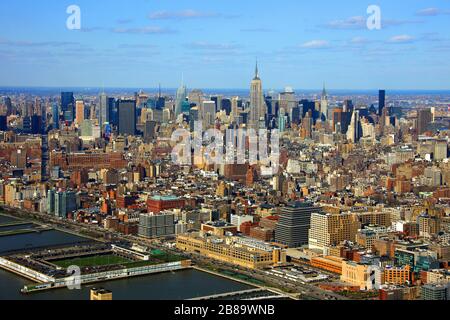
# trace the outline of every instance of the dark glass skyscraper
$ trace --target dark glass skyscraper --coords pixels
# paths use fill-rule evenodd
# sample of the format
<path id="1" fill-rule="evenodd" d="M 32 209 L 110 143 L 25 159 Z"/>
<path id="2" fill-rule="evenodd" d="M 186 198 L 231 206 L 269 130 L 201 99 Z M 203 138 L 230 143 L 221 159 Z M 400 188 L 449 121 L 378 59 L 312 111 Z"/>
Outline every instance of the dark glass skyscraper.
<path id="1" fill-rule="evenodd" d="M 6 131 L 8 130 L 7 121 L 7 116 L 5 115 L 0 115 L 0 131 Z"/>
<path id="2" fill-rule="evenodd" d="M 383 111 L 385 107 L 385 101 L 386 91 L 384 90 L 379 90 L 379 116 L 381 116 L 383 115 Z"/>
<path id="3" fill-rule="evenodd" d="M 73 121 L 73 119 L 75 112 L 75 101 L 74 97 L 73 92 L 62 92 L 61 95 L 61 111 L 63 112 L 64 116 L 64 120 Z M 67 116 L 72 118 L 70 119 L 65 118 L 67 117 Z"/>
<path id="4" fill-rule="evenodd" d="M 118 108 L 118 133 L 122 135 L 136 135 L 136 100 L 118 100 L 117 104 Z"/>
<path id="5" fill-rule="evenodd" d="M 309 203 L 293 202 L 282 208 L 280 218 L 275 230 L 275 242 L 286 245 L 291 248 L 299 247 L 308 243 L 308 237 L 311 221 L 311 217 L 312 213 L 321 211 L 321 209 L 313 206 Z"/>
<path id="6" fill-rule="evenodd" d="M 430 109 L 421 109 L 423 110 L 418 110 L 417 123 L 417 128 L 418 134 L 422 134 L 426 132 L 428 129 L 429 124 L 432 122 L 432 114 Z"/>

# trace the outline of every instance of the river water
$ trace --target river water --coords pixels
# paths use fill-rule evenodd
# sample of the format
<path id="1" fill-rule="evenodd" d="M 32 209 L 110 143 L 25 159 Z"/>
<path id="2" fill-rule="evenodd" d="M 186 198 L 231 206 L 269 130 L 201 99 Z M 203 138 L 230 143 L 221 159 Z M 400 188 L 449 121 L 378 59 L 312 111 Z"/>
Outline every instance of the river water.
<path id="1" fill-rule="evenodd" d="M 189 270 L 165 273 L 113 281 L 86 286 L 79 290 L 60 289 L 25 295 L 21 294 L 20 290 L 25 285 L 30 284 L 30 280 L 22 278 L 14 274 L 0 269 L 0 300 L 88 300 L 90 288 L 99 287 L 113 291 L 113 300 L 181 300 L 211 295 L 251 289 L 252 287 L 244 284 L 206 273 L 195 270 Z M 92 240 L 53 230 L 39 233 L 31 233 L 0 237 L 0 255 L 10 251 L 44 247 L 75 244 Z M 12 222 L 4 216 L 0 215 L 0 224 Z"/>

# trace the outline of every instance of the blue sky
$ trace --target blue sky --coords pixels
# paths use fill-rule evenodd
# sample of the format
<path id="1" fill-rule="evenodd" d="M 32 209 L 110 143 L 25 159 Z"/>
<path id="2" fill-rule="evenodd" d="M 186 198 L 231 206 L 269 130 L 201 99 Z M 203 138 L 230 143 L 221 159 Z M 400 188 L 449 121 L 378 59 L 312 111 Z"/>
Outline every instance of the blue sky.
<path id="1" fill-rule="evenodd" d="M 247 88 L 252 77 L 256 56 L 260 65 L 260 72 L 265 89 L 277 89 L 289 86 L 299 89 L 320 88 L 324 81 L 330 89 L 450 89 L 450 0 L 372 0 L 310 1 L 288 0 L 87 0 L 15 0 L 0 2 L 0 86 L 151 87 L 156 87 L 160 81 L 163 87 L 177 87 L 183 75 L 188 88 Z M 380 6 L 382 15 L 382 29 L 369 31 L 366 26 L 367 7 L 373 4 Z M 74 3 L 81 8 L 81 31 L 66 29 L 66 8 Z"/>

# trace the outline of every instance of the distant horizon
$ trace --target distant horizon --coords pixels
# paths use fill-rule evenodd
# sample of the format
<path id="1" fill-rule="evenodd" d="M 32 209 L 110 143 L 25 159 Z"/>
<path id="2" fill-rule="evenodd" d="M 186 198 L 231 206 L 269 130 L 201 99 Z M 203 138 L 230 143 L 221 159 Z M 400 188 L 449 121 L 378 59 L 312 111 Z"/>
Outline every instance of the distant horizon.
<path id="1" fill-rule="evenodd" d="M 159 87 L 101 87 L 79 86 L 0 86 L 0 94 L 6 91 L 38 91 L 50 91 L 56 95 L 60 92 L 67 91 L 76 93 L 81 92 L 86 92 L 90 94 L 100 93 L 103 91 L 108 92 L 117 90 L 126 91 L 130 94 L 141 90 L 145 93 L 158 93 Z M 450 89 L 371 89 L 340 89 L 326 88 L 327 94 L 342 95 L 360 94 L 373 95 L 378 95 L 378 90 L 385 90 L 387 95 L 450 95 Z M 250 89 L 248 88 L 201 88 L 195 87 L 191 88 L 188 86 L 188 91 L 196 90 L 200 90 L 207 94 L 214 94 L 238 92 L 243 93 L 249 93 Z M 323 89 L 292 88 L 295 94 L 321 94 Z M 284 92 L 285 88 L 268 88 L 263 90 L 265 94 L 270 91 L 274 91 L 278 93 Z M 161 91 L 167 91 L 174 92 L 178 89 L 175 87 L 161 87 Z"/>

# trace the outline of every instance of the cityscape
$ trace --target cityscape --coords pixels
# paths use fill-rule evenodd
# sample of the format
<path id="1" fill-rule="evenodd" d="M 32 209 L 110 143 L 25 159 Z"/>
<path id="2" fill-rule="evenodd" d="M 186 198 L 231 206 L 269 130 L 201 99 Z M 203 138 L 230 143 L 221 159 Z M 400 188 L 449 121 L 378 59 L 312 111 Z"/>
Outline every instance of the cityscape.
<path id="1" fill-rule="evenodd" d="M 173 30 L 154 27 L 134 28 L 125 8 L 117 30 L 107 31 L 94 25 L 85 28 L 84 16 L 91 14 L 82 0 L 79 5 L 61 5 L 61 27 L 49 41 L 23 38 L 24 25 L 15 32 L 6 23 L 0 36 L 0 144 L 0 300 L 137 300 L 248 301 L 262 303 L 254 314 L 274 311 L 263 307 L 267 301 L 285 301 L 450 300 L 450 106 L 449 63 L 440 59 L 448 55 L 450 41 L 437 31 L 431 35 L 425 18 L 448 17 L 449 9 L 418 6 L 411 20 L 380 19 L 396 10 L 384 2 L 360 9 L 362 18 L 331 21 L 322 33 L 346 32 L 353 37 L 355 70 L 359 68 L 359 54 L 379 40 L 357 38 L 356 33 L 391 32 L 383 30 L 414 25 L 415 36 L 393 36 L 380 46 L 388 47 L 378 62 L 372 55 L 367 63 L 380 70 L 349 86 L 344 76 L 328 70 L 328 60 L 317 66 L 317 73 L 308 73 L 311 66 L 284 68 L 278 73 L 276 58 L 286 59 L 288 54 L 261 48 L 236 54 L 239 45 L 196 43 L 199 60 L 206 51 L 218 60 L 190 65 L 171 74 L 158 69 L 174 69 L 163 58 L 154 72 L 142 82 L 140 62 L 116 62 L 129 71 L 118 70 L 117 77 L 107 77 L 99 84 L 100 61 L 77 65 L 78 70 L 56 77 L 53 68 L 45 66 L 55 57 L 65 59 L 58 50 L 76 38 L 104 31 L 141 43 L 127 46 L 139 55 L 150 37 L 169 36 L 187 20 L 213 28 L 215 19 L 226 25 L 242 20 L 233 13 L 214 13 L 215 5 L 202 11 L 171 8 L 163 11 L 160 2 L 147 19 L 171 23 Z M 299 55 L 309 62 L 307 48 L 333 59 L 344 48 L 329 50 L 332 40 L 313 40 L 297 47 Z M 413 63 L 407 51 L 416 50 L 417 60 L 423 61 L 421 42 L 441 47 L 427 52 L 430 65 L 427 73 L 422 65 L 404 72 L 403 65 Z M 269 39 L 276 36 L 276 31 L 241 25 L 239 42 L 262 32 Z M 386 66 L 384 59 L 396 61 L 398 54 L 406 56 L 399 66 Z M 188 315 L 197 309 L 179 310 L 174 315 Z M 44 59 L 42 46 L 56 53 Z M 59 32 L 66 36 L 66 44 L 56 41 Z M 11 10 L 24 7 L 26 1 L 18 1 Z M 345 58 L 340 62 L 347 68 L 352 59 Z M 434 63 L 442 63 L 434 77 Z M 187 62 L 191 48 L 185 45 Z M 198 80 L 194 68 L 202 69 Z M 391 47 L 392 38 L 401 44 Z M 58 9 L 45 4 L 51 12 Z"/>

